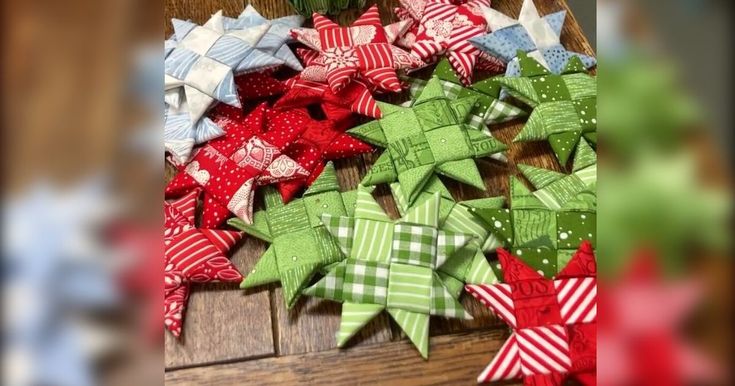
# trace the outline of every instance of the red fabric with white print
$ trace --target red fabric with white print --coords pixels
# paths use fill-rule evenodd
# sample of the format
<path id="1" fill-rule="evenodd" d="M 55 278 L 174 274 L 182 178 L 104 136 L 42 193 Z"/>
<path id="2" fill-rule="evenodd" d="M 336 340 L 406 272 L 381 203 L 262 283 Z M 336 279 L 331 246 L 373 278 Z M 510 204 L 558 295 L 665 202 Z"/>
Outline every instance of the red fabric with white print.
<path id="1" fill-rule="evenodd" d="M 484 54 L 469 43 L 469 39 L 487 33 L 487 24 L 480 7 L 490 7 L 490 0 L 472 0 L 465 2 L 449 0 L 400 0 L 401 8 L 396 9 L 397 16 L 403 20 L 411 20 L 413 23 L 402 39 L 398 41 L 399 45 L 411 49 L 411 53 L 428 63 L 433 63 L 445 55 L 465 86 L 471 84 L 473 71 L 477 67 L 483 70 L 501 72 L 504 68 L 503 62 Z"/>
<path id="2" fill-rule="evenodd" d="M 354 80 L 360 78 L 377 89 L 392 92 L 401 92 L 401 85 L 396 73 L 396 69 L 418 68 L 424 66 L 423 62 L 392 44 L 408 25 L 404 22 L 384 27 L 381 23 L 377 6 L 373 5 L 349 27 L 342 27 L 323 16 L 315 13 L 313 17 L 314 29 L 300 28 L 292 30 L 293 37 L 319 53 L 304 70 L 302 74 L 303 80 L 319 82 L 318 78 L 325 76 L 329 87 L 334 93 L 338 93 Z"/>
<path id="3" fill-rule="evenodd" d="M 211 141 L 201 148 L 197 149 L 189 164 L 181 168 L 179 172 L 166 187 L 166 197 L 175 197 L 201 187 L 204 191 L 203 199 L 202 228 L 217 228 L 233 213 L 247 223 L 252 223 L 254 194 L 256 187 L 297 178 L 309 177 L 307 172 L 292 159 L 283 153 L 284 149 L 303 133 L 311 119 L 306 109 L 295 109 L 283 111 L 270 110 L 263 103 L 245 117 L 239 109 L 219 103 L 209 116 L 225 130 L 225 135 Z"/>
<path id="4" fill-rule="evenodd" d="M 227 259 L 226 254 L 242 237 L 241 233 L 232 231 L 203 229 L 196 229 L 194 223 L 196 200 L 199 191 L 194 191 L 173 202 L 164 202 L 164 249 L 165 268 L 164 273 L 164 325 L 176 338 L 181 335 L 184 314 L 188 299 L 191 283 L 223 282 L 240 283 L 243 277 L 233 264 Z"/>
<path id="5" fill-rule="evenodd" d="M 267 70 L 239 75 L 235 77 L 235 83 L 238 90 L 238 95 L 243 106 L 249 101 L 271 97 L 285 93 L 288 89 L 287 85 L 273 76 L 274 70 Z"/>
<path id="6" fill-rule="evenodd" d="M 295 179 L 278 183 L 278 188 L 284 202 L 289 202 L 305 187 L 310 185 L 321 173 L 327 161 L 343 158 L 347 158 L 372 151 L 371 146 L 343 132 L 349 127 L 352 127 L 352 120 L 348 119 L 338 124 L 333 121 L 314 121 L 308 124 L 301 136 L 286 148 L 286 154 L 296 161 L 301 167 L 309 173 L 309 177 Z"/>
<path id="7" fill-rule="evenodd" d="M 522 379 L 525 386 L 559 386 L 568 378 L 573 378 L 585 385 L 596 385 L 596 334 L 597 296 L 596 263 L 592 247 L 588 242 L 584 242 L 566 266 L 554 280 L 548 280 L 505 250 L 497 249 L 505 283 L 494 285 L 466 285 L 466 290 L 492 310 L 513 329 L 513 333 L 495 357 L 478 378 L 478 382 Z"/>

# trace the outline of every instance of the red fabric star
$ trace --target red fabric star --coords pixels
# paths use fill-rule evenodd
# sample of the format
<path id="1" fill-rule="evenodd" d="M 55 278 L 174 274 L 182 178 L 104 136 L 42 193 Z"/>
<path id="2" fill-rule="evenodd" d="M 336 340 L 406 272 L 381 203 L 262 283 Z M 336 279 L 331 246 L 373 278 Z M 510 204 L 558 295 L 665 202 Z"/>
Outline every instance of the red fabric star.
<path id="1" fill-rule="evenodd" d="M 316 80 L 308 77 L 313 73 L 320 77 L 324 73 L 330 88 L 334 93 L 338 93 L 352 81 L 359 77 L 378 89 L 393 92 L 401 92 L 401 85 L 395 70 L 406 68 L 416 68 L 424 66 L 423 62 L 392 44 L 409 24 L 404 22 L 385 27 L 381 24 L 377 5 L 373 5 L 349 27 L 342 27 L 316 12 L 313 16 L 314 29 L 301 28 L 292 30 L 292 35 L 298 40 L 320 53 L 311 66 L 307 65 L 301 77 L 312 82 Z"/>
<path id="2" fill-rule="evenodd" d="M 265 70 L 265 71 L 249 73 L 241 75 L 235 77 L 235 82 L 240 100 L 243 107 L 249 101 L 271 97 L 285 93 L 288 89 L 287 85 L 283 82 L 275 78 L 273 74 L 275 70 Z"/>
<path id="3" fill-rule="evenodd" d="M 555 280 L 549 280 L 503 249 L 497 250 L 506 283 L 493 285 L 466 285 L 466 290 L 492 310 L 513 329 L 513 333 L 495 357 L 478 378 L 478 382 L 521 379 L 526 386 L 560 386 L 566 378 L 573 378 L 585 385 L 596 385 L 597 268 L 593 250 L 590 243 L 585 241 Z"/>
<path id="4" fill-rule="evenodd" d="M 487 34 L 487 24 L 480 7 L 490 7 L 490 0 L 471 0 L 463 4 L 450 0 L 400 0 L 401 8 L 396 9 L 396 14 L 400 19 L 413 21 L 408 33 L 397 43 L 411 49 L 411 53 L 427 63 L 433 63 L 445 55 L 461 80 L 466 86 L 471 84 L 473 71 L 476 66 L 483 70 L 501 72 L 504 68 L 504 64 L 498 60 L 485 54 L 469 43 L 468 38 Z"/>
<path id="5" fill-rule="evenodd" d="M 189 164 L 182 168 L 166 187 L 166 197 L 177 197 L 201 186 L 204 191 L 202 221 L 202 228 L 216 228 L 226 220 L 231 212 L 247 223 L 251 222 L 255 187 L 308 176 L 308 172 L 302 168 L 292 159 L 283 153 L 286 147 L 302 134 L 311 118 L 305 109 L 295 109 L 283 111 L 269 110 L 266 104 L 262 104 L 244 118 L 241 110 L 224 104 L 218 104 L 211 114 L 212 119 L 227 131 L 225 135 L 211 141 L 196 151 Z"/>
<path id="6" fill-rule="evenodd" d="M 308 125 L 300 137 L 294 141 L 286 150 L 286 154 L 296 161 L 301 167 L 309 173 L 308 177 L 286 181 L 278 183 L 278 188 L 284 202 L 290 202 L 303 187 L 308 186 L 320 175 L 327 161 L 342 158 L 347 158 L 372 151 L 371 146 L 343 132 L 347 127 L 351 127 L 351 122 L 347 121 L 340 125 L 330 120 L 328 121 L 315 121 Z"/>
<path id="7" fill-rule="evenodd" d="M 598 340 L 600 344 L 599 354 L 606 362 L 599 372 L 599 385 L 655 385 L 680 386 L 694 384 L 718 384 L 722 375 L 721 369 L 687 340 L 682 329 L 685 320 L 701 300 L 704 290 L 702 283 L 691 279 L 669 282 L 663 279 L 654 253 L 643 251 L 632 260 L 633 264 L 614 285 L 609 285 L 601 291 L 600 302 L 605 310 L 604 317 L 600 321 Z"/>
<path id="8" fill-rule="evenodd" d="M 243 235 L 238 232 L 195 228 L 194 221 L 197 191 L 193 191 L 175 202 L 164 202 L 165 225 L 164 229 L 165 263 L 164 275 L 165 301 L 165 310 L 164 325 L 176 337 L 180 336 L 191 283 L 222 282 L 240 283 L 243 277 L 225 255 Z"/>

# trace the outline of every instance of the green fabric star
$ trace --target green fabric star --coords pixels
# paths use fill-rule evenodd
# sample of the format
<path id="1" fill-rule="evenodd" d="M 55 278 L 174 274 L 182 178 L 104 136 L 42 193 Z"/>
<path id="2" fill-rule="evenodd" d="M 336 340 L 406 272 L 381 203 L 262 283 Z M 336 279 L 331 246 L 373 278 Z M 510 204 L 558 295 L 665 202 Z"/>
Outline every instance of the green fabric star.
<path id="1" fill-rule="evenodd" d="M 511 177 L 510 186 L 510 209 L 478 209 L 472 212 L 485 221 L 486 225 L 506 247 L 536 270 L 550 278 L 557 274 L 557 267 L 564 267 L 583 240 L 589 240 L 596 249 L 596 222 L 597 218 L 595 184 L 596 155 L 586 142 L 580 142 L 580 149 L 575 157 L 575 172 L 569 175 L 543 169 L 526 166 L 521 166 L 521 171 L 538 189 L 532 192 L 517 177 Z M 500 266 L 495 265 L 496 273 L 501 278 Z"/>
<path id="2" fill-rule="evenodd" d="M 280 194 L 273 188 L 265 189 L 265 209 L 255 213 L 253 224 L 249 225 L 237 218 L 229 219 L 228 224 L 242 230 L 255 237 L 271 243 L 269 247 L 253 269 L 241 283 L 241 288 L 249 288 L 274 282 L 281 282 L 286 305 L 289 309 L 296 303 L 302 290 L 316 272 L 326 266 L 340 261 L 346 258 L 321 222 L 321 215 L 347 216 L 353 214 L 356 191 L 341 193 L 333 163 L 329 162 L 321 174 L 304 194 L 302 198 L 283 204 Z"/>
<path id="3" fill-rule="evenodd" d="M 419 205 L 423 202 L 432 198 L 434 193 L 440 193 L 439 221 L 443 229 L 460 233 L 469 234 L 475 237 L 465 247 L 456 252 L 453 259 L 438 269 L 438 273 L 448 288 L 457 288 L 456 296 L 459 296 L 464 284 L 493 284 L 497 282 L 497 278 L 483 252 L 494 252 L 496 248 L 503 245 L 497 237 L 491 232 L 483 221 L 473 214 L 478 209 L 500 209 L 505 206 L 505 197 L 494 197 L 456 202 L 439 178 L 435 176 L 428 181 L 415 201 L 415 205 Z M 399 183 L 392 183 L 391 189 L 400 214 L 404 215 L 409 208 L 402 191 Z"/>
<path id="4" fill-rule="evenodd" d="M 475 82 L 470 87 L 464 87 L 449 63 L 448 59 L 444 58 L 437 65 L 432 74 L 438 77 L 446 95 L 451 99 L 456 99 L 471 96 L 478 96 L 478 101 L 467 124 L 478 130 L 487 131 L 487 125 L 505 122 L 528 115 L 525 110 L 500 100 L 501 85 L 497 80 L 502 76 L 496 76 Z M 409 90 L 412 97 L 418 96 L 426 86 L 427 81 L 419 78 L 403 77 L 409 84 Z"/>
<path id="5" fill-rule="evenodd" d="M 454 258 L 455 252 L 466 246 L 472 239 L 471 235 L 445 230 L 440 227 L 440 193 L 434 193 L 431 198 L 410 209 L 398 220 L 391 220 L 370 194 L 374 188 L 362 186 L 358 188 L 354 216 L 335 216 L 327 213 L 322 216 L 323 222 L 348 258 L 335 266 L 317 283 L 304 290 L 304 294 L 343 302 L 341 326 L 337 336 L 337 344 L 341 347 L 358 331 L 385 308 L 417 348 L 424 358 L 428 357 L 428 331 L 430 315 L 471 319 L 450 289 L 446 287 L 437 271 Z"/>
<path id="6" fill-rule="evenodd" d="M 596 143 L 597 115 L 597 80 L 585 72 L 585 68 L 579 58 L 574 57 L 570 59 L 563 74 L 555 75 L 551 73 L 535 60 L 523 52 L 519 52 L 518 56 L 522 77 L 498 78 L 498 82 L 508 89 L 510 94 L 534 108 L 526 124 L 513 141 L 531 141 L 548 140 L 561 165 L 565 164 L 583 136 L 592 143 Z"/>
<path id="7" fill-rule="evenodd" d="M 378 102 L 384 117 L 349 130 L 350 134 L 364 141 L 387 149 L 378 159 L 361 183 L 368 186 L 399 181 L 408 197 L 407 201 L 412 203 L 430 177 L 437 173 L 484 190 L 484 183 L 473 158 L 490 156 L 506 146 L 492 137 L 469 126 L 467 122 L 479 98 L 475 95 L 451 100 L 445 95 L 439 78 L 432 77 L 422 92 L 413 102 L 411 107 L 404 107 Z"/>

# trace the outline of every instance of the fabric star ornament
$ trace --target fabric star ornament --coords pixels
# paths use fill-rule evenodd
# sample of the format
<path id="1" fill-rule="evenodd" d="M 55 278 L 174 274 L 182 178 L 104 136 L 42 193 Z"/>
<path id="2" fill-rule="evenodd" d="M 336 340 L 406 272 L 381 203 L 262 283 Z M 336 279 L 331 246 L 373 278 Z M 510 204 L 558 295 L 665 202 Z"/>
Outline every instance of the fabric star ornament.
<path id="1" fill-rule="evenodd" d="M 509 338 L 490 363 L 477 378 L 479 383 L 509 380 L 522 380 L 525 386 L 560 386 L 568 379 L 573 379 L 584 385 L 596 385 L 597 275 L 596 261 L 591 245 L 585 241 L 566 266 L 553 280 L 546 279 L 507 251 L 499 248 L 498 253 L 503 270 L 504 283 L 492 285 L 467 285 L 466 290 L 506 322 L 513 331 Z"/>
<path id="2" fill-rule="evenodd" d="M 379 118 L 381 114 L 372 93 L 377 92 L 375 88 L 358 79 L 352 81 L 337 93 L 333 92 L 326 83 L 326 75 L 322 66 L 311 66 L 316 57 L 312 56 L 304 61 L 307 66 L 305 73 L 314 69 L 319 69 L 322 73 L 321 77 L 304 77 L 304 72 L 297 76 L 284 82 L 290 89 L 274 104 L 275 108 L 285 109 L 297 107 L 302 107 L 315 104 L 319 104 L 327 117 L 334 120 L 341 120 L 353 113 L 375 118 Z M 307 78 L 320 79 L 315 81 Z"/>
<path id="3" fill-rule="evenodd" d="M 433 199 L 434 193 L 440 193 L 439 221 L 443 229 L 474 236 L 465 247 L 457 251 L 451 261 L 447 262 L 437 271 L 446 286 L 452 289 L 457 297 L 465 284 L 491 284 L 497 282 L 497 278 L 483 252 L 493 251 L 502 244 L 481 219 L 473 214 L 477 209 L 501 209 L 505 203 L 505 197 L 494 197 L 456 202 L 437 176 L 431 178 L 424 187 L 416 200 L 415 205 L 419 205 L 427 200 Z M 410 208 L 399 183 L 392 183 L 390 188 L 400 214 L 404 215 Z"/>
<path id="4" fill-rule="evenodd" d="M 501 86 L 494 77 L 475 82 L 471 86 L 464 87 L 446 59 L 442 59 L 434 69 L 433 75 L 438 77 L 446 95 L 451 98 L 461 98 L 469 96 L 478 96 L 478 101 L 469 120 L 469 125 L 478 130 L 489 132 L 487 125 L 505 122 L 528 115 L 524 110 L 509 103 L 500 100 Z M 409 89 L 412 97 L 419 95 L 426 85 L 427 81 L 417 78 L 406 78 L 409 84 Z"/>
<path id="5" fill-rule="evenodd" d="M 164 278 L 165 299 L 164 297 L 165 318 L 164 323 L 166 327 L 174 336 L 179 337 L 182 330 L 184 313 L 192 283 L 223 282 L 232 282 L 239 283 L 243 277 L 225 255 L 242 237 L 240 232 L 196 228 L 194 221 L 198 191 L 194 191 L 173 202 L 164 202 L 165 225 L 164 230 L 165 263 Z"/>
<path id="6" fill-rule="evenodd" d="M 289 180 L 276 183 L 284 202 L 289 202 L 305 187 L 311 186 L 321 174 L 327 161 L 352 157 L 373 151 L 371 146 L 351 136 L 344 132 L 345 124 L 351 125 L 351 120 L 341 123 L 329 121 L 315 121 L 305 127 L 301 135 L 288 146 L 286 154 L 298 164 L 302 169 L 308 173 L 308 177 Z"/>
<path id="7" fill-rule="evenodd" d="M 613 285 L 602 286 L 600 302 L 605 310 L 605 318 L 601 319 L 598 332 L 599 354 L 609 364 L 600 368 L 598 376 L 610 385 L 634 384 L 663 385 L 717 384 L 722 382 L 724 373 L 718 365 L 687 338 L 686 325 L 691 313 L 702 303 L 703 283 L 690 279 L 672 281 L 668 278 L 664 278 L 659 265 L 660 261 L 651 251 L 640 251 L 626 260 L 631 263 Z"/>
<path id="8" fill-rule="evenodd" d="M 553 74 L 559 74 L 565 69 L 571 57 L 576 57 L 584 64 L 585 68 L 591 68 L 596 64 L 596 60 L 590 56 L 566 50 L 560 42 L 560 35 L 566 14 L 565 10 L 541 17 L 532 0 L 524 0 L 521 9 L 518 20 L 512 18 L 488 7 L 483 7 L 482 11 L 487 21 L 487 25 L 492 32 L 488 34 L 474 37 L 470 39 L 470 43 L 483 51 L 507 64 L 506 76 L 517 76 L 521 73 L 516 55 L 519 50 L 526 53 L 540 63 Z"/>
<path id="9" fill-rule="evenodd" d="M 268 109 L 266 104 L 262 104 L 245 117 L 240 110 L 220 103 L 213 111 L 212 116 L 216 122 L 226 128 L 227 134 L 211 141 L 203 147 L 198 149 L 190 162 L 185 166 L 181 167 L 179 172 L 168 184 L 165 191 L 166 197 L 177 197 L 198 188 L 203 188 L 203 207 L 201 223 L 203 228 L 215 228 L 222 224 L 232 213 L 246 222 L 251 222 L 255 190 L 257 187 L 291 179 L 307 177 L 309 173 L 284 153 L 287 146 L 300 135 L 312 119 L 306 110 L 273 111 Z"/>
<path id="10" fill-rule="evenodd" d="M 492 155 L 504 149 L 505 145 L 487 134 L 473 128 L 467 124 L 478 98 L 474 96 L 452 99 L 446 96 L 439 79 L 433 76 L 419 95 L 409 108 L 379 102 L 383 117 L 349 130 L 348 133 L 364 141 L 380 147 L 387 148 L 375 163 L 362 182 L 366 185 L 399 181 L 411 204 L 431 175 L 438 173 L 485 191 L 484 183 L 476 165 L 474 159 Z"/>
<path id="11" fill-rule="evenodd" d="M 354 79 L 359 78 L 378 89 L 390 92 L 400 92 L 402 89 L 395 70 L 407 68 L 417 68 L 425 64 L 392 44 L 408 24 L 401 22 L 387 26 L 381 24 L 377 5 L 373 5 L 349 27 L 342 27 L 319 14 L 313 14 L 314 29 L 295 29 L 291 32 L 296 39 L 319 53 L 313 65 L 306 68 L 302 74 L 303 79 L 319 82 L 324 75 L 330 88 L 335 94 L 342 90 Z M 306 77 L 314 74 L 315 79 Z"/>
<path id="12" fill-rule="evenodd" d="M 467 85 L 471 83 L 474 69 L 480 60 L 490 63 L 481 64 L 482 69 L 499 71 L 503 69 L 503 64 L 491 58 L 483 57 L 478 49 L 469 43 L 468 39 L 485 34 L 487 30 L 487 25 L 482 13 L 481 8 L 490 6 L 490 0 L 472 0 L 462 3 L 445 0 L 400 0 L 402 10 L 398 11 L 399 16 L 413 20 L 417 28 L 411 42 L 403 43 L 411 48 L 411 53 L 427 63 L 434 62 L 445 55 L 456 72 L 462 84 Z"/>
<path id="13" fill-rule="evenodd" d="M 514 141 L 532 141 L 547 140 L 560 163 L 564 166 L 582 137 L 592 143 L 596 143 L 597 115 L 597 83 L 595 78 L 586 73 L 584 67 L 578 58 L 571 58 L 563 74 L 559 75 L 552 74 L 538 62 L 524 53 L 518 52 L 522 77 L 509 78 L 505 77 L 496 79 L 502 86 L 507 88 L 510 94 L 533 108 L 527 122 Z"/>
<path id="14" fill-rule="evenodd" d="M 387 311 L 408 336 L 424 358 L 428 356 L 428 331 L 430 315 L 463 318 L 471 318 L 445 285 L 436 271 L 453 258 L 454 253 L 464 247 L 473 236 L 441 229 L 439 222 L 439 193 L 435 193 L 432 198 L 413 208 L 397 221 L 391 220 L 371 195 L 372 188 L 358 186 L 354 216 L 335 216 L 324 213 L 321 218 L 324 225 L 337 242 L 347 259 L 337 264 L 319 281 L 303 291 L 307 295 L 343 302 L 341 326 L 337 336 L 337 344 L 341 347 L 358 331 L 383 310 Z"/>
<path id="15" fill-rule="evenodd" d="M 302 197 L 286 204 L 274 189 L 266 189 L 265 194 L 265 209 L 255 213 L 253 224 L 247 224 L 239 219 L 229 219 L 229 224 L 271 244 L 247 277 L 241 284 L 241 288 L 249 288 L 280 281 L 283 289 L 284 300 L 288 308 L 293 308 L 302 292 L 316 272 L 331 264 L 342 261 L 345 257 L 321 221 L 322 214 L 329 214 L 335 216 L 353 216 L 356 191 L 341 193 L 335 169 L 330 161 L 321 174 Z"/>
<path id="16" fill-rule="evenodd" d="M 303 16 L 295 15 L 287 16 L 271 20 L 269 20 L 262 16 L 252 5 L 248 4 L 244 11 L 236 19 L 230 18 L 225 18 L 225 31 L 236 31 L 262 25 L 267 25 L 269 26 L 265 34 L 257 43 L 255 47 L 260 51 L 272 56 L 282 61 L 287 66 L 296 71 L 304 70 L 299 61 L 287 45 L 291 41 L 290 30 L 293 28 L 299 27 L 303 24 L 304 20 Z"/>
<path id="17" fill-rule="evenodd" d="M 549 277 L 556 275 L 557 269 L 570 259 L 577 248 L 585 241 L 590 242 L 591 246 L 596 246 L 596 195 L 594 191 L 594 174 L 590 173 L 597 166 L 589 165 L 591 169 L 583 168 L 584 172 L 567 175 L 537 168 L 523 167 L 521 169 L 532 183 L 538 184 L 539 189 L 532 192 L 516 177 L 510 177 L 510 209 L 477 209 L 472 213 L 485 221 L 487 229 L 494 234 L 504 247 L 511 249 L 514 253 L 539 272 Z M 500 274 L 498 265 L 495 273 Z"/>
<path id="18" fill-rule="evenodd" d="M 281 60 L 255 49 L 257 44 L 269 28 L 268 23 L 249 28 L 225 32 L 223 14 L 219 11 L 201 27 L 191 22 L 176 19 L 172 19 L 177 45 L 164 60 L 165 75 L 164 86 L 166 91 L 183 88 L 188 105 L 189 115 L 192 123 L 196 123 L 216 100 L 235 107 L 240 107 L 234 81 L 235 74 L 265 69 L 283 64 Z"/>

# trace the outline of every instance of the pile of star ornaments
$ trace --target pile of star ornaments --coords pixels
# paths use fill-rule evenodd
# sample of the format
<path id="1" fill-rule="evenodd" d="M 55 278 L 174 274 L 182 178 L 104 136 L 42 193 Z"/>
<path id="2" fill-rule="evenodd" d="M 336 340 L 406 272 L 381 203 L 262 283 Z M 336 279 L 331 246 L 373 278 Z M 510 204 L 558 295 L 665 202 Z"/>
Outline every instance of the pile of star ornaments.
<path id="1" fill-rule="evenodd" d="M 185 331 L 184 317 L 189 293 L 196 283 L 232 282 L 245 289 L 280 282 L 286 307 L 293 308 L 304 295 L 342 302 L 342 323 L 335 337 L 340 348 L 382 311 L 387 311 L 424 358 L 429 358 L 429 317 L 472 318 L 459 300 L 465 290 L 489 307 L 514 330 L 509 339 L 478 381 L 520 379 L 526 384 L 557 385 L 569 377 L 589 385 L 595 374 L 596 273 L 594 251 L 596 240 L 596 78 L 587 71 L 596 64 L 593 57 L 567 50 L 559 41 L 566 11 L 540 16 L 532 0 L 524 0 L 517 20 L 492 9 L 490 0 L 401 0 L 395 23 L 385 25 L 375 4 L 346 26 L 318 13 L 311 15 L 311 28 L 302 27 L 305 19 L 297 15 L 268 20 L 249 5 L 236 19 L 216 13 L 204 25 L 173 19 L 174 34 L 165 43 L 165 150 L 174 171 L 165 191 L 165 326 L 177 337 Z M 480 192 L 487 188 L 479 163 L 491 160 L 508 166 L 507 145 L 493 136 L 495 125 L 526 120 L 513 142 L 547 141 L 563 173 L 518 163 L 519 175 L 509 177 L 509 196 L 456 201 L 441 179 L 449 179 Z M 377 157 L 356 188 L 341 187 L 334 161 L 376 151 Z M 226 256 L 246 234 L 271 244 L 253 267 L 241 272 Z M 373 197 L 374 187 L 388 183 L 401 217 L 390 218 Z M 293 1 L 302 13 L 322 4 L 314 1 Z M 432 66 L 431 76 L 417 76 L 415 71 Z"/>

